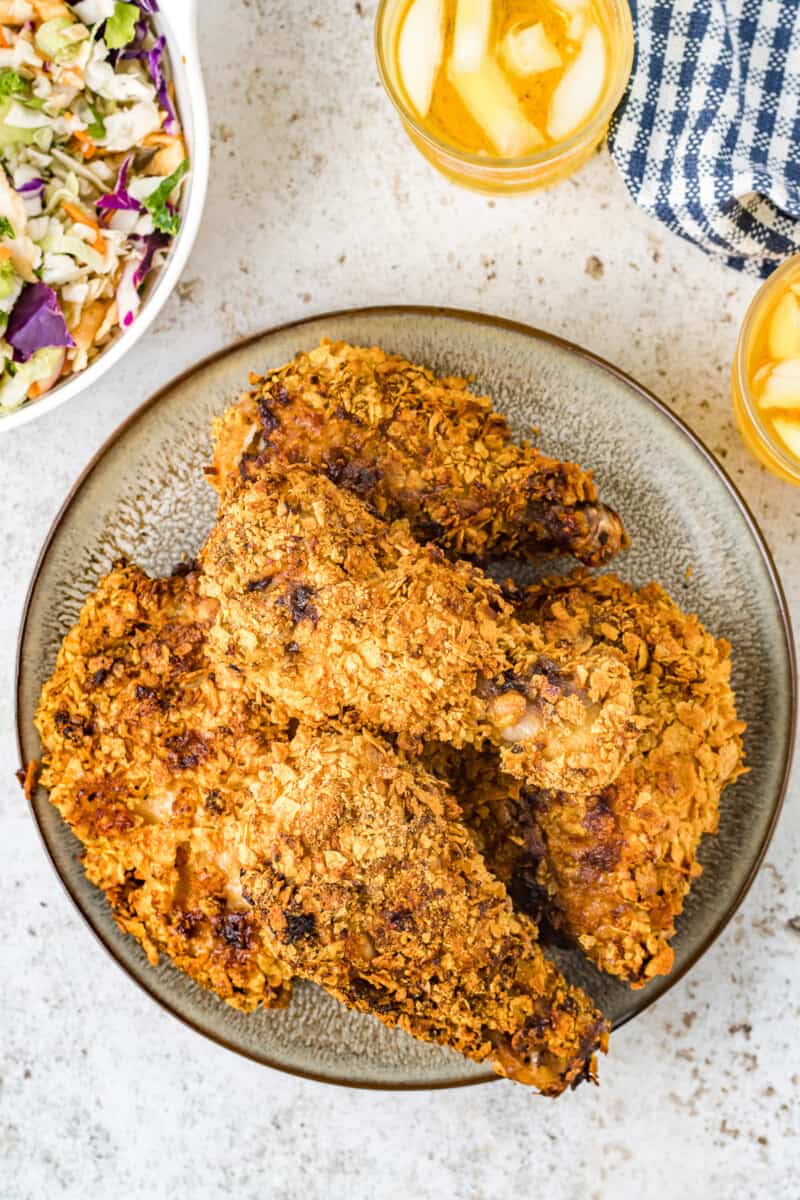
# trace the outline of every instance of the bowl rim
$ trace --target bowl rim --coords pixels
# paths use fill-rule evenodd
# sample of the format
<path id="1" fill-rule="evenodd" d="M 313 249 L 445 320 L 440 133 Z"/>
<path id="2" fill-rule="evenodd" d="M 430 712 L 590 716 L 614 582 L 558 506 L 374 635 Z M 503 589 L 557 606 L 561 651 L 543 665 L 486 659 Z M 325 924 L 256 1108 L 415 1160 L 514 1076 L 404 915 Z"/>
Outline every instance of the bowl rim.
<path id="1" fill-rule="evenodd" d="M 188 193 L 183 204 L 181 228 L 165 261 L 146 296 L 135 322 L 125 330 L 84 370 L 58 383 L 52 391 L 34 403 L 26 404 L 0 418 L 0 436 L 42 417 L 96 385 L 144 336 L 157 318 L 178 283 L 198 235 L 207 197 L 210 167 L 210 132 L 208 108 L 195 29 L 190 33 L 197 15 L 193 0 L 190 9 L 176 22 L 172 17 L 172 10 L 161 9 L 156 15 L 156 21 L 166 25 L 169 36 L 170 67 L 177 86 L 185 92 L 181 105 L 183 129 L 189 140 L 191 169 L 188 179 Z"/>
<path id="2" fill-rule="evenodd" d="M 174 377 L 138 405 L 96 451 L 71 487 L 52 522 L 36 560 L 24 602 L 16 646 L 14 683 L 16 740 L 21 769 L 25 769 L 21 704 L 22 660 L 33 599 L 50 547 L 77 497 L 105 455 L 126 432 L 175 387 L 221 359 L 269 336 L 322 321 L 379 315 L 449 317 L 504 329 L 546 342 L 595 365 L 629 387 L 679 429 L 723 483 L 744 518 L 767 571 L 780 617 L 789 674 L 790 691 L 786 746 L 781 767 L 781 777 L 767 827 L 744 882 L 733 901 L 708 930 L 697 949 L 678 970 L 652 981 L 650 988 L 641 992 L 642 1005 L 614 1025 L 614 1032 L 645 1011 L 683 979 L 721 935 L 747 896 L 766 855 L 781 814 L 791 772 L 798 715 L 797 663 L 789 608 L 773 556 L 752 512 L 733 481 L 696 434 L 668 406 L 626 372 L 594 353 L 564 338 L 525 323 L 480 312 L 444 306 L 420 305 L 381 305 L 329 311 L 282 323 L 233 342 Z M 226 1049 L 259 1064 L 293 1076 L 331 1085 L 375 1091 L 402 1092 L 440 1090 L 472 1086 L 500 1079 L 494 1072 L 487 1072 L 456 1081 L 417 1083 L 386 1083 L 336 1078 L 290 1066 L 232 1044 L 227 1038 L 201 1027 L 199 1023 L 150 990 L 127 966 L 112 943 L 86 916 L 80 897 L 60 872 L 31 798 L 27 801 L 43 848 L 64 890 L 90 931 L 120 969 L 159 1006 L 195 1032 Z"/>

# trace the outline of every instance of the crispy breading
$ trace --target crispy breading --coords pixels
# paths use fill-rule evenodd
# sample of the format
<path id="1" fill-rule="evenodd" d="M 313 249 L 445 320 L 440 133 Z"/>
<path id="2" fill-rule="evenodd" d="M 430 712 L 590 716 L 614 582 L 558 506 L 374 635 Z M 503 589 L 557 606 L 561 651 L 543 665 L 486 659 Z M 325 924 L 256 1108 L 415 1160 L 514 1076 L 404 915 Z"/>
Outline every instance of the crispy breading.
<path id="1" fill-rule="evenodd" d="M 556 461 L 528 444 L 514 444 L 506 419 L 492 408 L 491 400 L 468 391 L 466 380 L 453 377 L 438 379 L 431 371 L 376 348 L 363 348 L 323 340 L 322 345 L 263 377 L 252 376 L 252 388 L 214 424 L 214 464 L 206 474 L 220 492 L 231 473 L 238 473 L 242 459 L 308 463 L 362 498 L 384 519 L 406 518 L 418 540 L 434 540 L 449 553 L 481 561 L 504 556 L 531 557 L 546 552 L 569 553 L 588 565 L 606 564 L 628 541 L 617 513 L 599 502 L 591 475 L 575 464 Z"/>
<path id="2" fill-rule="evenodd" d="M 531 789 L 501 772 L 497 757 L 463 756 L 457 764 L 451 752 L 436 751 L 433 761 L 453 786 L 492 870 L 507 882 L 516 906 L 574 938 L 596 966 L 638 987 L 671 969 L 674 955 L 669 943 L 692 881 L 702 872 L 696 854 L 703 835 L 716 832 L 720 792 L 743 772 L 743 723 L 737 719 L 730 679 L 730 645 L 709 635 L 695 615 L 685 615 L 656 583 L 638 590 L 612 576 L 593 578 L 580 575 L 571 579 L 550 579 L 528 591 L 518 613 L 542 629 L 550 648 L 607 645 L 620 649 L 633 677 L 637 714 L 647 719 L 633 757 L 612 785 L 590 797 Z"/>
<path id="3" fill-rule="evenodd" d="M 568 650 L 556 660 L 543 653 L 544 641 L 534 624 L 519 625 L 499 589 L 476 568 L 463 561 L 448 562 L 438 548 L 416 544 L 404 523 L 388 524 L 374 517 L 359 500 L 302 465 L 279 467 L 273 464 L 226 493 L 216 524 L 201 553 L 204 570 L 201 585 L 221 606 L 211 634 L 218 656 L 246 673 L 248 688 L 300 721 L 350 720 L 399 735 L 406 750 L 429 738 L 460 745 L 491 740 L 500 748 L 505 770 L 534 784 L 591 791 L 615 778 L 637 739 L 630 676 L 616 651 L 574 655 Z"/>
<path id="4" fill-rule="evenodd" d="M 103 580 L 61 646 L 54 674 L 43 690 L 36 719 L 45 752 L 42 781 L 54 803 L 83 845 L 87 878 L 106 893 L 119 926 L 137 938 L 154 964 L 163 952 L 181 969 L 239 1009 L 285 1004 L 289 994 L 289 977 L 267 948 L 239 887 L 239 864 L 234 851 L 241 801 L 266 761 L 273 731 L 262 713 L 255 720 L 237 691 L 223 690 L 206 657 L 206 637 L 216 606 L 197 592 L 195 574 L 153 581 L 137 568 L 120 564 Z"/>
<path id="5" fill-rule="evenodd" d="M 262 916 L 275 949 L 296 975 L 316 982 L 349 1007 L 366 1012 L 421 1039 L 447 1045 L 476 1060 L 488 1060 L 499 1073 L 554 1096 L 593 1070 L 592 1057 L 598 1047 L 606 1048 L 608 1025 L 586 994 L 569 984 L 539 950 L 527 918 L 515 916 L 503 885 L 489 874 L 446 789 L 417 765 L 369 734 L 300 730 L 290 744 L 274 747 L 275 766 L 245 807 L 243 888 Z"/>

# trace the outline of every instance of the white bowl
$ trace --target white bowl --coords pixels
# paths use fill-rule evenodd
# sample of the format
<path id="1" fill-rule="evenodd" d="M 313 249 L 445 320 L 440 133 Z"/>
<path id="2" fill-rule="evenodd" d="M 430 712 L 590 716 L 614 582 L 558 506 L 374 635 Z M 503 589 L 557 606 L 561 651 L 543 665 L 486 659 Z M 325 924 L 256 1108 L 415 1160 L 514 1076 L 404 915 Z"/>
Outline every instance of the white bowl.
<path id="1" fill-rule="evenodd" d="M 210 138 L 207 105 L 196 37 L 197 0 L 160 0 L 160 12 L 154 18 L 159 31 L 166 35 L 169 60 L 177 94 L 179 110 L 190 159 L 191 169 L 183 199 L 180 231 L 175 239 L 165 262 L 155 276 L 132 326 L 118 335 L 83 372 L 69 377 L 39 399 L 6 416 L 0 416 L 0 434 L 42 416 L 95 385 L 135 344 L 148 330 L 173 290 L 183 270 L 197 235 L 207 193 L 210 155 Z"/>

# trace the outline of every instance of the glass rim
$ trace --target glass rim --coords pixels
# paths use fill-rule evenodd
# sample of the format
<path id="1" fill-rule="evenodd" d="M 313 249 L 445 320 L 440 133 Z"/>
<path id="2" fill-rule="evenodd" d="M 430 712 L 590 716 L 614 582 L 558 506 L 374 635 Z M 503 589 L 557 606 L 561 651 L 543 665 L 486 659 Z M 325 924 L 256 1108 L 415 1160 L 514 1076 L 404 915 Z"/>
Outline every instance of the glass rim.
<path id="1" fill-rule="evenodd" d="M 745 415 L 759 437 L 783 470 L 796 481 L 800 483 L 800 462 L 789 453 L 761 416 L 757 403 L 750 388 L 747 367 L 747 351 L 766 298 L 778 289 L 787 277 L 794 274 L 800 275 L 800 253 L 796 253 L 784 261 L 760 286 L 748 305 L 738 336 L 735 359 L 735 370 L 737 389 Z"/>
<path id="2" fill-rule="evenodd" d="M 408 123 L 417 135 L 430 145 L 466 164 L 491 170 L 504 170 L 511 173 L 538 165 L 551 164 L 584 145 L 607 126 L 626 89 L 631 76 L 635 46 L 635 38 L 629 0 L 601 0 L 618 20 L 624 37 L 624 50 L 615 68 L 613 86 L 609 86 L 605 100 L 590 121 L 564 140 L 529 155 L 511 158 L 484 154 L 478 154 L 455 147 L 427 131 L 405 102 L 391 80 L 383 51 L 381 34 L 386 11 L 392 0 L 380 0 L 374 26 L 374 45 L 380 79 L 385 91 L 402 120 Z"/>

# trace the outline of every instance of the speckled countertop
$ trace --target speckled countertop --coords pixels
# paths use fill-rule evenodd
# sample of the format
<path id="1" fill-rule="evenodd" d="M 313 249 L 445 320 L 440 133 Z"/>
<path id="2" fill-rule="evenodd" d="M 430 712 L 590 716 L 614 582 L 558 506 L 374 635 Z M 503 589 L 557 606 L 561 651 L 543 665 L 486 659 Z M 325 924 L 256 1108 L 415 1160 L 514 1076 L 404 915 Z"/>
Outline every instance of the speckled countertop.
<path id="1" fill-rule="evenodd" d="M 734 923 L 684 982 L 615 1038 L 600 1090 L 585 1087 L 553 1105 L 505 1083 L 446 1093 L 395 1095 L 346 1091 L 289 1078 L 237 1059 L 181 1026 L 126 980 L 75 915 L 43 854 L 14 778 L 13 650 L 24 594 L 40 544 L 73 479 L 108 434 L 150 392 L 200 357 L 263 327 L 334 308 L 404 301 L 479 309 L 532 323 L 594 349 L 640 379 L 684 417 L 722 460 L 754 510 L 776 557 L 797 622 L 800 618 L 800 496 L 750 461 L 731 423 L 727 378 L 738 326 L 755 284 L 714 264 L 636 211 L 605 152 L 555 191 L 498 202 L 455 190 L 436 177 L 402 136 L 376 79 L 371 47 L 374 3 L 345 0 L 201 0 L 201 43 L 211 101 L 214 148 L 209 203 L 198 243 L 176 293 L 152 332 L 113 375 L 82 399 L 0 440 L 0 1191 L 3 1200 L 67 1197 L 256 1197 L 336 1200 L 361 1196 L 482 1198 L 539 1193 L 551 1200 L 680 1200 L 800 1196 L 800 893 L 800 777 L 797 772 L 767 861 Z"/>

